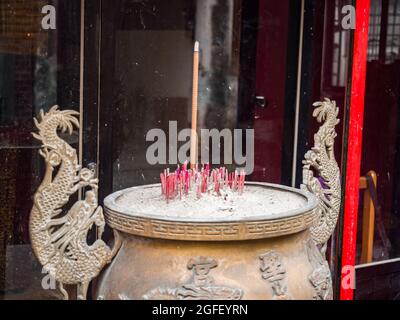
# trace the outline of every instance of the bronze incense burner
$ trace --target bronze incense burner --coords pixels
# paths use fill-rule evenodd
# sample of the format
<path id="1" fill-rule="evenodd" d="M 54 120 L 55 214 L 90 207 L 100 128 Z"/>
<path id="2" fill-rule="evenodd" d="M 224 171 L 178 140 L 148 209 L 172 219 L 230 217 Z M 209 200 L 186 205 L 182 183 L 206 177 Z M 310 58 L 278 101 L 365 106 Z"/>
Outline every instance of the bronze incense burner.
<path id="1" fill-rule="evenodd" d="M 168 217 L 129 210 L 117 201 L 132 189 L 119 191 L 107 197 L 104 202 L 105 216 L 97 202 L 97 180 L 93 171 L 81 167 L 77 160 L 76 151 L 57 135 L 57 129 L 72 131 L 74 125 L 79 126 L 74 112 L 53 108 L 46 114 L 42 113 L 40 121 L 35 120 L 39 133 L 34 135 L 44 143 L 41 153 L 46 162 L 46 175 L 35 195 L 30 224 L 32 244 L 35 254 L 46 270 L 59 282 L 61 291 L 68 298 L 62 284 L 78 284 L 78 298 L 85 299 L 88 283 L 99 275 L 94 286 L 94 297 L 98 299 L 207 299 L 216 300 L 261 299 L 332 299 L 332 290 L 330 270 L 325 258 L 326 243 L 335 228 L 340 206 L 340 173 L 333 152 L 338 109 L 333 101 L 327 100 L 315 103 L 314 117 L 322 124 L 314 138 L 315 146 L 305 154 L 302 190 L 265 183 L 246 183 L 246 188 L 261 188 L 287 193 L 288 197 L 301 198 L 304 204 L 299 208 L 272 215 L 256 215 L 236 216 L 229 219 L 202 217 L 190 218 Z M 63 216 L 61 210 L 72 194 L 84 187 L 89 187 L 85 199 L 79 201 Z M 100 238 L 106 222 L 114 230 L 116 242 L 111 250 Z M 87 232 L 94 225 L 98 227 L 99 239 L 90 246 L 86 241 Z M 134 188 L 151 188 L 156 186 L 143 186 Z"/>
<path id="2" fill-rule="evenodd" d="M 226 220 L 216 218 L 172 219 L 130 213 L 118 206 L 118 199 L 131 189 L 118 192 L 105 199 L 105 214 L 107 223 L 121 235 L 123 245 L 109 266 L 102 272 L 96 286 L 96 297 L 102 299 L 220 299 L 225 300 L 248 299 L 273 299 L 324 298 L 331 297 L 329 270 L 311 237 L 309 230 L 315 219 L 317 200 L 312 194 L 283 186 L 261 183 L 247 183 L 245 188 L 262 187 L 270 190 L 278 189 L 304 199 L 304 208 L 269 217 L 257 216 Z M 313 276 L 317 272 L 323 283 L 312 283 L 308 278 Z M 150 186 L 135 188 L 152 188 Z"/>

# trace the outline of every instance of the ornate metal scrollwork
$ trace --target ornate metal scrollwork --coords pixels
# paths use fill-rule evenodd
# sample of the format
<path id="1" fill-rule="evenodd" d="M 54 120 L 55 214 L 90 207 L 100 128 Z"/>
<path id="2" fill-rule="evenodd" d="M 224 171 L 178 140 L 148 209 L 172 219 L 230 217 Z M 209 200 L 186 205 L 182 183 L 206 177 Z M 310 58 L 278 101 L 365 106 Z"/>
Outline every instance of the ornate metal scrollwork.
<path id="1" fill-rule="evenodd" d="M 314 225 L 310 229 L 312 238 L 321 248 L 321 253 L 325 255 L 326 247 L 326 243 L 331 236 L 335 228 L 340 209 L 341 199 L 341 194 L 340 171 L 334 155 L 334 142 L 337 135 L 335 129 L 340 120 L 337 117 L 339 110 L 335 102 L 325 98 L 325 101 L 313 103 L 315 107 L 313 115 L 319 123 L 323 123 L 317 132 L 314 136 L 314 147 L 306 153 L 303 162 L 303 183 L 300 187 L 316 195 L 319 201 L 318 210 L 318 215 Z"/>
<path id="2" fill-rule="evenodd" d="M 72 147 L 57 134 L 58 130 L 72 134 L 74 125 L 79 129 L 78 112 L 69 110 L 62 111 L 58 110 L 58 106 L 53 106 L 47 114 L 40 110 L 40 120 L 34 119 L 35 124 L 39 132 L 31 134 L 43 143 L 39 153 L 44 158 L 46 165 L 45 175 L 33 198 L 34 202 L 30 217 L 30 234 L 32 247 L 36 256 L 46 271 L 59 283 L 59 287 L 66 300 L 69 295 L 62 285 L 67 284 L 78 285 L 78 299 L 86 299 L 87 289 L 90 282 L 112 258 L 119 248 L 120 240 L 118 234 L 114 233 L 117 237 L 112 251 L 101 238 L 105 224 L 102 207 L 98 205 L 97 193 L 98 183 L 94 170 L 79 166 L 76 150 Z M 89 188 L 85 193 L 84 199 L 77 201 L 64 215 L 62 208 L 74 193 L 85 187 Z M 87 242 L 88 232 L 94 225 L 98 226 L 98 239 L 91 246 Z"/>

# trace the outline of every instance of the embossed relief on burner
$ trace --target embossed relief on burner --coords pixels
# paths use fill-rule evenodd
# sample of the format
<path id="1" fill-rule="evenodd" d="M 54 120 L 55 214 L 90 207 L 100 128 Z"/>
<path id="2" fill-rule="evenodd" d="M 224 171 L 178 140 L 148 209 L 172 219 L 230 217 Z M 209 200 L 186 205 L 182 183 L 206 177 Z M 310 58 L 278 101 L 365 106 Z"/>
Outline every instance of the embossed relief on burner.
<path id="1" fill-rule="evenodd" d="M 269 251 L 259 256 L 259 258 L 261 261 L 260 271 L 261 271 L 262 278 L 269 282 L 273 292 L 273 300 L 290 300 L 292 299 L 288 291 L 286 283 L 286 269 L 282 260 L 282 256 L 278 252 L 274 251 Z"/>
<path id="2" fill-rule="evenodd" d="M 192 276 L 189 282 L 181 286 L 173 288 L 166 288 L 158 287 L 150 291 L 143 295 L 143 299 L 148 300 L 162 300 L 166 299 L 171 300 L 240 300 L 243 295 L 243 291 L 238 288 L 233 288 L 226 286 L 215 284 L 215 280 L 210 274 L 214 268 L 218 266 L 217 260 L 207 257 L 197 257 L 189 260 L 187 264 L 187 269 L 192 271 Z"/>
<path id="3" fill-rule="evenodd" d="M 313 240 L 310 239 L 306 244 L 306 248 L 309 261 L 313 268 L 312 273 L 308 277 L 308 278 L 314 289 L 315 293 L 313 297 L 314 300 L 333 300 L 333 295 L 331 275 L 328 263 L 324 258 L 321 253 L 316 246 Z"/>

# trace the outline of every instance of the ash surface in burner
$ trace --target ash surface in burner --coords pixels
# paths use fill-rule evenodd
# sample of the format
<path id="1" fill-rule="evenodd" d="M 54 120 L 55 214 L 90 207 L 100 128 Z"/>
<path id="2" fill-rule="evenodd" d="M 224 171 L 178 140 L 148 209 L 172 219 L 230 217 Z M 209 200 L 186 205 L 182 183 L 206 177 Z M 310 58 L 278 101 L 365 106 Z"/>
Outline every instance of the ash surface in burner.
<path id="1" fill-rule="evenodd" d="M 161 194 L 159 186 L 137 187 L 125 190 L 112 200 L 112 206 L 118 208 L 122 212 L 129 215 L 140 215 L 170 218 L 187 218 L 236 219 L 261 216 L 273 218 L 278 215 L 289 211 L 298 210 L 307 205 L 307 199 L 299 194 L 290 191 L 254 185 L 246 185 L 244 194 L 239 194 L 228 189 L 223 191 L 221 197 L 211 193 L 203 193 L 199 199 L 194 191 L 187 196 L 171 200 L 167 203 L 164 196 Z"/>

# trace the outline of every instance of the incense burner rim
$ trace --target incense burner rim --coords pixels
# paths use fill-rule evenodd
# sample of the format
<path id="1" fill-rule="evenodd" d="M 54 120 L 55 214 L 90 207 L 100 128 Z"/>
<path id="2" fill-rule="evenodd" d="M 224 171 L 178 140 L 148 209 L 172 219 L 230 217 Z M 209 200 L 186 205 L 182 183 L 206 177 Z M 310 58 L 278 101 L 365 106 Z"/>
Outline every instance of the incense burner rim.
<path id="1" fill-rule="evenodd" d="M 307 202 L 302 208 L 287 211 L 273 215 L 258 215 L 242 217 L 238 216 L 231 218 L 223 217 L 168 217 L 157 215 L 141 213 L 124 212 L 123 208 L 115 204 L 115 200 L 124 193 L 135 188 L 148 188 L 158 186 L 160 184 L 154 184 L 134 187 L 121 190 L 114 193 L 105 198 L 104 202 L 105 216 L 107 224 L 112 228 L 124 233 L 153 238 L 180 240 L 205 241 L 222 241 L 245 240 L 268 238 L 291 234 L 304 230 L 312 226 L 316 215 L 316 211 L 318 203 L 315 195 L 302 190 L 281 185 L 259 182 L 246 182 L 246 186 L 261 186 L 294 193 L 305 198 Z"/>

